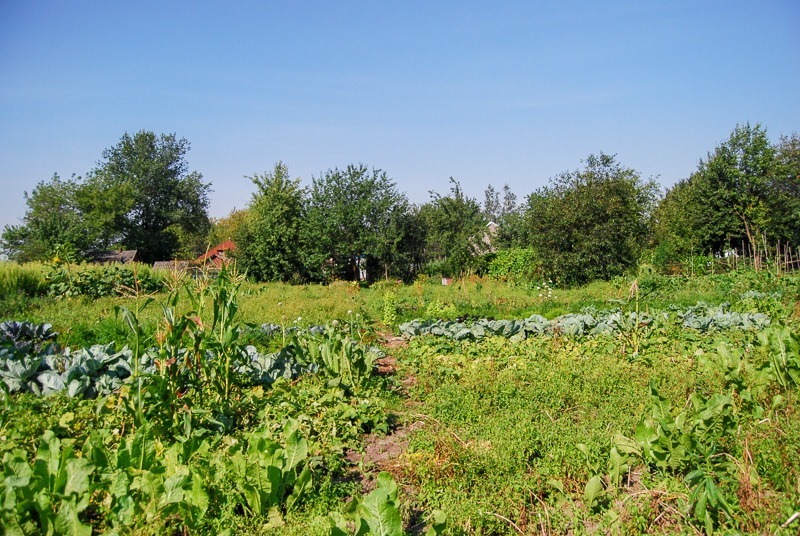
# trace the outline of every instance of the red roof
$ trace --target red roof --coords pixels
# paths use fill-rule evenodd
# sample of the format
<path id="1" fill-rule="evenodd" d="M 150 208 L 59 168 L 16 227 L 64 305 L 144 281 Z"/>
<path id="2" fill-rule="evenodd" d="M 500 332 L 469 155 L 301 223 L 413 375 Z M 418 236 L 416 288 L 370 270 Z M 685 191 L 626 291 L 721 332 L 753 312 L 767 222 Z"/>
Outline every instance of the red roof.
<path id="1" fill-rule="evenodd" d="M 231 240 L 227 240 L 210 249 L 205 253 L 197 258 L 197 262 L 204 263 L 210 261 L 218 266 L 223 262 L 227 262 L 226 255 L 226 251 L 232 251 L 236 249 L 235 243 Z"/>

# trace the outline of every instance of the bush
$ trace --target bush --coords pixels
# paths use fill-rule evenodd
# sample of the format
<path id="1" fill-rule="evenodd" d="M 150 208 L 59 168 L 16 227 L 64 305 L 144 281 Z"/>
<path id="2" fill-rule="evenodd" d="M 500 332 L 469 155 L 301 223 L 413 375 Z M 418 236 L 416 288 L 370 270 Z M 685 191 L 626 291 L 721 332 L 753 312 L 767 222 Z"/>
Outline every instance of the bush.
<path id="1" fill-rule="evenodd" d="M 56 263 L 48 268 L 45 279 L 48 294 L 58 297 L 69 297 L 84 296 L 95 298 L 110 296 L 116 296 L 126 293 L 147 293 L 160 291 L 163 286 L 163 275 L 153 271 L 148 265 L 137 264 L 130 267 L 114 264 L 100 266 L 96 265 L 85 265 L 76 267 L 65 263 Z"/>
<path id="2" fill-rule="evenodd" d="M 530 281 L 541 278 L 542 272 L 541 264 L 535 251 L 531 248 L 512 248 L 496 252 L 494 259 L 489 264 L 488 271 L 488 275 L 496 279 L 500 279 L 518 281 Z"/>

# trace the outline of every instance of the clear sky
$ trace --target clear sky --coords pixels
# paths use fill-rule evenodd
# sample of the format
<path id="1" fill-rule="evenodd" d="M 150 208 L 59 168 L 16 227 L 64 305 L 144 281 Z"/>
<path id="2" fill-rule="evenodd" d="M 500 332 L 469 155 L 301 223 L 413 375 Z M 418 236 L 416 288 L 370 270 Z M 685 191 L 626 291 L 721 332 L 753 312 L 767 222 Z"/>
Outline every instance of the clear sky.
<path id="1" fill-rule="evenodd" d="M 145 130 L 176 134 L 190 141 L 189 165 L 212 183 L 211 216 L 221 216 L 248 203 L 253 187 L 244 176 L 271 170 L 279 159 L 307 183 L 328 169 L 359 162 L 385 170 L 412 202 L 428 201 L 428 191 L 448 192 L 450 175 L 459 180 L 467 193 L 482 200 L 485 186 L 509 184 L 520 200 L 560 172 L 577 169 L 589 154 L 604 151 L 666 187 L 689 175 L 705 155 L 728 136 L 737 123 L 762 123 L 773 140 L 800 129 L 800 2 L 717 0 L 540 2 L 398 1 L 391 2 L 51 1 L 2 0 L 0 10 L 0 226 L 17 223 L 25 212 L 23 193 L 54 174 L 83 176 L 124 133 Z"/>

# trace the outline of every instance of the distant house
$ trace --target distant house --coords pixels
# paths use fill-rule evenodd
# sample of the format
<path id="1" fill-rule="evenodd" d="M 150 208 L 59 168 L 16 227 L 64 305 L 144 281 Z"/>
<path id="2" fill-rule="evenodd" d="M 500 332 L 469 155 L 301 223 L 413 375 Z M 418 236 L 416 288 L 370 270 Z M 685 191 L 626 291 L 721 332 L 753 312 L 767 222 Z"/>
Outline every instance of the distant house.
<path id="1" fill-rule="evenodd" d="M 496 236 L 498 234 L 499 226 L 496 222 L 490 221 L 486 226 L 486 230 L 482 238 L 482 249 L 487 252 L 492 253 L 496 252 L 496 248 L 493 243 Z"/>
<path id="2" fill-rule="evenodd" d="M 187 271 L 191 262 L 183 260 L 174 260 L 172 261 L 156 261 L 153 266 L 154 269 L 159 270 L 182 271 Z"/>
<path id="3" fill-rule="evenodd" d="M 210 249 L 207 252 L 196 259 L 196 263 L 203 265 L 211 264 L 216 268 L 220 268 L 224 265 L 228 264 L 232 260 L 228 254 L 236 249 L 235 243 L 231 240 L 227 240 Z"/>
<path id="4" fill-rule="evenodd" d="M 109 264 L 113 263 L 128 264 L 138 262 L 140 262 L 140 258 L 138 254 L 138 250 L 119 250 L 115 251 L 108 250 L 104 251 L 99 251 L 89 256 L 88 261 L 100 264 Z"/>

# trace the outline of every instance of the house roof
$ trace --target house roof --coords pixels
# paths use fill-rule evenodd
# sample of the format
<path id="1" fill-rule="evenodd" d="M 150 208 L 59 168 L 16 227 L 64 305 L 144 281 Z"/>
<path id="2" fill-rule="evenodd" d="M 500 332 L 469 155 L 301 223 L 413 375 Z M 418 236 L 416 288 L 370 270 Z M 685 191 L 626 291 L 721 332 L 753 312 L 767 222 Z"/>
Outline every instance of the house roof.
<path id="1" fill-rule="evenodd" d="M 175 270 L 184 270 L 188 269 L 189 265 L 189 261 L 182 260 L 175 260 L 171 261 L 156 261 L 153 266 L 154 269 Z"/>
<path id="2" fill-rule="evenodd" d="M 99 263 L 112 263 L 117 262 L 123 264 L 135 262 L 139 260 L 138 255 L 138 250 L 123 250 L 115 251 L 108 250 L 104 251 L 99 251 L 90 256 L 91 261 Z"/>
<path id="3" fill-rule="evenodd" d="M 198 261 L 202 263 L 220 257 L 225 257 L 225 252 L 230 251 L 234 251 L 236 248 L 235 243 L 231 240 L 227 240 L 212 248 L 211 248 L 205 253 L 197 258 L 197 262 Z"/>

